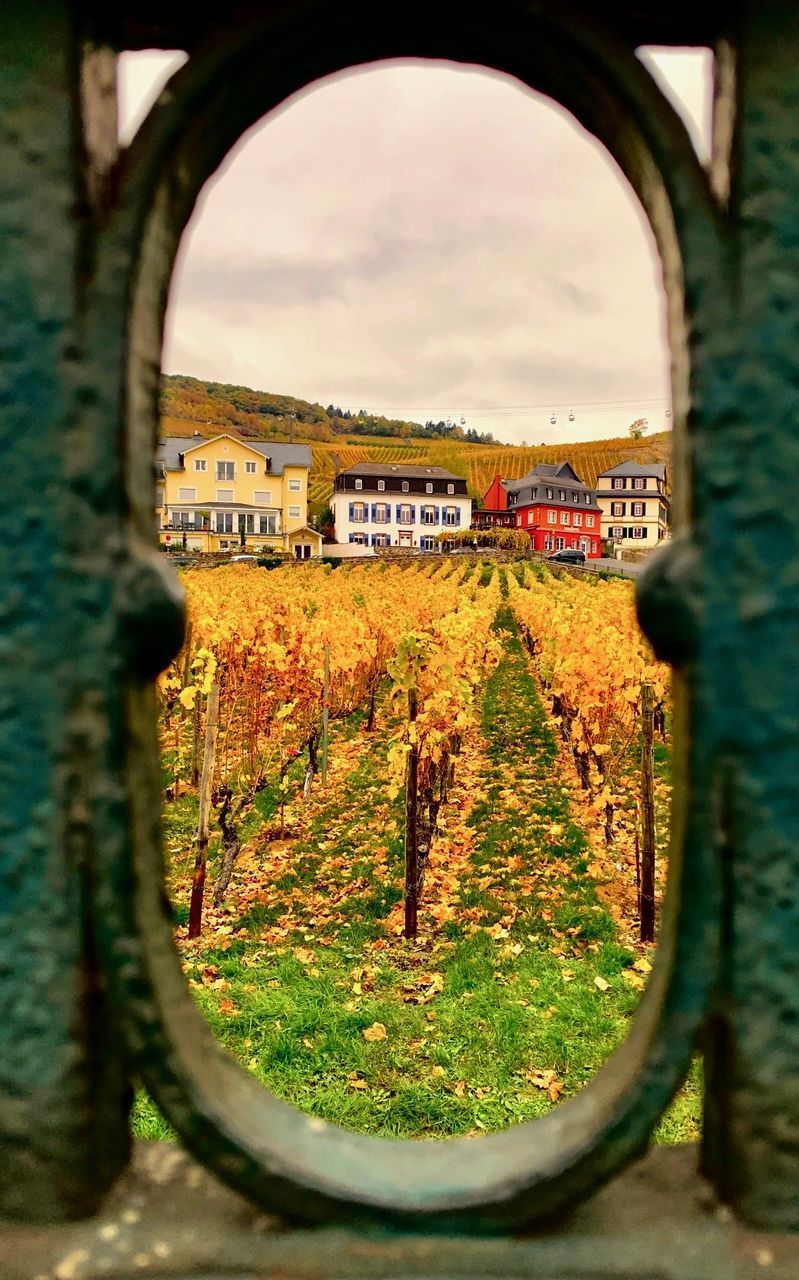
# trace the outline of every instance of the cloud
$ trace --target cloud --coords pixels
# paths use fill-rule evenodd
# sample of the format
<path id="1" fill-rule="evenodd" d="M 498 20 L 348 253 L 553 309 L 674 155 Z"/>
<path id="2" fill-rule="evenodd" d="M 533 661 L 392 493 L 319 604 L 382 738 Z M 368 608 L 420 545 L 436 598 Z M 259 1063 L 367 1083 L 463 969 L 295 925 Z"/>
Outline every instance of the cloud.
<path id="1" fill-rule="evenodd" d="M 318 399 L 416 417 L 465 410 L 471 422 L 511 440 L 552 431 L 544 405 L 585 404 L 571 430 L 585 437 L 624 426 L 657 397 L 664 412 L 668 393 L 663 296 L 651 232 L 628 186 L 609 157 L 563 110 L 506 76 L 445 64 L 385 64 L 319 83 L 248 132 L 207 185 L 183 241 L 173 280 L 164 355 L 165 369 Z M 707 111 L 707 60 L 683 51 L 651 61 L 686 115 L 701 146 Z M 146 53 L 122 58 L 124 126 L 128 136 L 171 64 Z M 602 418 L 602 402 L 626 401 Z"/>

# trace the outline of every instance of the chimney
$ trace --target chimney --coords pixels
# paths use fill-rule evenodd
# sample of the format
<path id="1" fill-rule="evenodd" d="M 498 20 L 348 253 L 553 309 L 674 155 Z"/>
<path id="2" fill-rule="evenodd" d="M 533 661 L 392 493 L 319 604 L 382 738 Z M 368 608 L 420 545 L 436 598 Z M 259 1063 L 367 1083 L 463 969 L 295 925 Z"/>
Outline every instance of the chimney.
<path id="1" fill-rule="evenodd" d="M 202 438 L 201 434 L 199 430 L 195 430 L 193 434 L 193 439 L 198 440 Z"/>

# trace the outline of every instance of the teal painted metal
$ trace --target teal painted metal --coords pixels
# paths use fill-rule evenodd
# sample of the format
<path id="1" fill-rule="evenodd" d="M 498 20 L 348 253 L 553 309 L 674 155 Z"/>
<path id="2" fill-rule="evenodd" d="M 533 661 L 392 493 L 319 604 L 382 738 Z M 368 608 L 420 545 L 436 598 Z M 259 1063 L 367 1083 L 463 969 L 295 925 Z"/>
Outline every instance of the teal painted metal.
<path id="1" fill-rule="evenodd" d="M 16 2 L 0 13 L 0 282 L 5 338 L 0 353 L 0 428 L 15 492 L 2 495 L 6 663 L 0 675 L 4 769 L 0 770 L 3 900 L 13 922 L 0 936 L 1 1136 L 0 1206 L 8 1216 L 55 1218 L 90 1212 L 125 1161 L 128 1079 L 139 1071 L 190 1150 L 218 1176 L 271 1210 L 305 1221 L 371 1222 L 424 1231 L 497 1232 L 547 1218 L 588 1195 L 642 1150 L 703 1034 L 711 1063 L 703 1165 L 725 1197 L 754 1223 L 799 1229 L 796 842 L 793 797 L 799 718 L 792 681 L 797 543 L 793 502 L 780 499 L 779 481 L 794 485 L 798 229 L 792 162 L 799 32 L 780 4 L 744 7 L 736 40 L 726 42 L 711 175 L 701 169 L 682 124 L 636 56 L 628 31 L 652 20 L 636 6 L 606 25 L 562 5 L 409 2 L 379 7 L 356 0 L 263 5 L 193 52 L 125 155 L 115 157 L 112 53 L 94 27 L 76 28 L 72 5 L 47 0 L 48 24 Z M 175 251 L 202 186 L 250 124 L 307 82 L 350 65 L 403 54 L 483 63 L 514 75 L 566 105 L 614 155 L 645 207 L 661 250 L 672 340 L 678 537 L 641 580 L 641 619 L 661 653 L 674 664 L 680 741 L 668 911 L 656 970 L 627 1043 L 584 1092 L 541 1121 L 474 1143 L 402 1144 L 357 1137 L 298 1114 L 269 1095 L 216 1046 L 190 1000 L 175 951 L 163 885 L 158 817 L 160 794 L 152 678 L 179 646 L 180 595 L 154 550 L 151 535 L 161 327 Z M 155 21 L 141 6 L 119 16 L 121 33 Z M 179 13 L 162 18 L 175 41 Z"/>

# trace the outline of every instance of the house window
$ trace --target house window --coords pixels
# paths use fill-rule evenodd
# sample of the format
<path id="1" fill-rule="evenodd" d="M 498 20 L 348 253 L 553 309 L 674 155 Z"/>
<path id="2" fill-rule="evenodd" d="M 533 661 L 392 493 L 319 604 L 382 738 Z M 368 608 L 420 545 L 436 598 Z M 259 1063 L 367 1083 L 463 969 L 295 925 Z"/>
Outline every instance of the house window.
<path id="1" fill-rule="evenodd" d="M 631 505 L 632 508 L 631 513 L 634 517 L 643 517 L 645 514 L 645 503 L 641 502 L 633 502 Z"/>
<path id="2" fill-rule="evenodd" d="M 593 515 L 586 515 L 586 527 L 590 528 L 594 528 L 595 518 Z"/>
<path id="3" fill-rule="evenodd" d="M 361 478 L 356 478 L 354 482 L 354 486 L 355 490 L 363 490 L 363 482 Z"/>
<path id="4" fill-rule="evenodd" d="M 173 512 L 172 524 L 174 528 L 186 529 L 195 527 L 195 512 Z"/>
<path id="5" fill-rule="evenodd" d="M 645 489 L 646 482 L 644 478 L 635 478 L 633 483 L 633 487 L 637 490 L 641 490 Z"/>
<path id="6" fill-rule="evenodd" d="M 426 482 L 425 487 L 425 492 L 429 494 L 433 493 L 433 484 L 430 482 Z"/>
<path id="7" fill-rule="evenodd" d="M 584 497 L 584 500 L 586 505 L 590 505 L 591 503 L 591 495 L 587 493 L 586 493 Z"/>
<path id="8" fill-rule="evenodd" d="M 435 549 L 435 541 L 434 537 L 427 535 L 420 536 L 420 549 L 426 551 L 431 551 Z"/>
<path id="9" fill-rule="evenodd" d="M 364 522 L 366 519 L 366 505 L 362 502 L 355 502 L 350 505 L 350 519 L 354 522 Z"/>
<path id="10" fill-rule="evenodd" d="M 641 526 L 633 526 L 632 531 L 632 535 L 634 539 L 644 539 L 646 536 L 646 529 Z"/>
<path id="11" fill-rule="evenodd" d="M 582 524 L 582 514 L 579 512 L 575 512 L 573 519 L 573 523 L 576 527 L 580 527 Z"/>
<path id="12" fill-rule="evenodd" d="M 289 518 L 296 519 L 300 519 L 302 515 L 301 506 L 289 506 L 288 511 Z"/>
<path id="13" fill-rule="evenodd" d="M 570 523 L 570 513 L 567 511 L 563 511 L 561 517 L 561 522 L 564 526 L 568 526 Z"/>
<path id="14" fill-rule="evenodd" d="M 551 488 L 547 488 L 546 495 L 547 499 L 552 500 L 554 496 L 554 490 Z"/>
<path id="15" fill-rule="evenodd" d="M 224 533 L 233 533 L 233 512 L 217 512 L 216 514 L 216 531 Z"/>
<path id="16" fill-rule="evenodd" d="M 412 513 L 412 506 L 404 504 L 399 507 L 400 514 L 399 519 L 399 524 L 409 524 L 413 522 Z"/>
<path id="17" fill-rule="evenodd" d="M 350 533 L 349 538 L 350 542 L 359 545 L 366 545 L 368 535 L 362 531 L 359 531 Z"/>
<path id="18" fill-rule="evenodd" d="M 547 512 L 547 522 L 551 524 L 556 524 L 557 515 L 556 511 L 550 509 Z"/>
<path id="19" fill-rule="evenodd" d="M 444 524 L 450 526 L 456 526 L 459 521 L 458 517 L 459 515 L 457 507 L 446 507 L 444 510 Z"/>
<path id="20" fill-rule="evenodd" d="M 254 491 L 253 498 L 254 504 L 257 506 L 268 506 L 272 505 L 272 491 Z"/>
<path id="21" fill-rule="evenodd" d="M 294 550 L 295 557 L 298 559 L 310 559 L 311 555 L 311 546 L 306 544 L 296 544 Z"/>
<path id="22" fill-rule="evenodd" d="M 216 462 L 216 481 L 223 480 L 231 481 L 235 479 L 235 463 L 232 461 L 223 461 Z"/>
<path id="23" fill-rule="evenodd" d="M 195 488 L 179 488 L 178 493 L 178 498 L 180 502 L 192 502 L 196 501 L 196 494 L 197 492 Z"/>
<path id="24" fill-rule="evenodd" d="M 437 523 L 436 518 L 436 508 L 433 506 L 422 506 L 422 524 L 433 525 Z"/>
<path id="25" fill-rule="evenodd" d="M 380 493 L 385 491 L 385 480 L 378 480 L 377 485 L 377 489 Z"/>
<path id="26" fill-rule="evenodd" d="M 409 481 L 402 481 L 401 486 L 401 490 L 404 494 L 409 492 Z"/>
<path id="27" fill-rule="evenodd" d="M 289 479 L 288 486 L 289 490 L 292 491 L 297 492 L 301 491 L 302 484 L 300 478 L 295 478 L 293 479 Z"/>
<path id="28" fill-rule="evenodd" d="M 390 535 L 383 533 L 373 534 L 373 546 L 388 546 L 391 544 Z"/>
<path id="29" fill-rule="evenodd" d="M 556 537 L 555 542 L 555 550 L 563 550 L 565 547 L 565 539 L 562 537 Z"/>
<path id="30" fill-rule="evenodd" d="M 544 540 L 544 549 L 547 551 L 551 551 L 553 546 L 553 540 L 551 534 L 546 534 Z"/>
<path id="31" fill-rule="evenodd" d="M 200 472 L 205 472 L 207 468 L 207 463 L 205 459 L 194 459 L 194 470 Z"/>
<path id="32" fill-rule="evenodd" d="M 379 503 L 374 505 L 374 521 L 378 523 L 388 523 L 390 516 L 390 510 L 387 504 L 383 503 Z"/>
<path id="33" fill-rule="evenodd" d="M 273 536 L 277 534 L 277 519 L 275 515 L 263 515 L 259 516 L 259 534 Z"/>
<path id="34" fill-rule="evenodd" d="M 625 482 L 624 478 L 613 478 L 612 483 L 612 488 L 614 489 L 621 490 L 625 488 Z"/>
<path id="35" fill-rule="evenodd" d="M 449 495 L 453 495 L 455 491 L 454 483 L 448 483 L 447 488 L 447 492 Z"/>
<path id="36" fill-rule="evenodd" d="M 596 554 L 598 550 L 598 545 L 596 541 L 594 540 L 591 544 L 591 548 L 593 553 Z"/>
<path id="37" fill-rule="evenodd" d="M 624 535 L 624 531 L 623 527 L 619 526 L 613 526 L 610 530 L 610 536 L 615 539 L 622 539 Z"/>
<path id="38" fill-rule="evenodd" d="M 528 525 L 533 524 L 533 518 L 534 514 L 532 509 L 528 509 L 527 514 L 527 521 Z"/>
<path id="39" fill-rule="evenodd" d="M 579 493 L 575 492 L 574 494 L 573 492 L 573 500 L 574 504 L 579 503 Z"/>
<path id="40" fill-rule="evenodd" d="M 611 505 L 611 516 L 623 516 L 625 513 L 625 504 L 621 502 L 613 502 Z"/>
<path id="41" fill-rule="evenodd" d="M 232 502 L 234 501 L 234 490 L 230 489 L 217 489 L 216 494 L 216 500 L 221 503 Z"/>
<path id="42" fill-rule="evenodd" d="M 255 461 L 245 460 L 245 473 L 250 474 L 256 474 L 256 465 L 257 465 Z"/>
<path id="43" fill-rule="evenodd" d="M 566 501 L 566 491 L 560 488 L 559 493 L 559 501 Z"/>
<path id="44" fill-rule="evenodd" d="M 238 516 L 238 531 L 250 534 L 254 533 L 254 515 L 251 513 L 240 513 Z"/>

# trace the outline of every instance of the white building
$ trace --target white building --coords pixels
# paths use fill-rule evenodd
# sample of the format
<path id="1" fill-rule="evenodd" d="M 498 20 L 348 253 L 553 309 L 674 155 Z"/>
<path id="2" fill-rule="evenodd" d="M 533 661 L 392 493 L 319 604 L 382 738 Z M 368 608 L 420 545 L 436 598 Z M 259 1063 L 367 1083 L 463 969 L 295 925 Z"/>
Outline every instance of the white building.
<path id="1" fill-rule="evenodd" d="M 436 466 L 395 465 L 361 462 L 336 475 L 331 505 L 335 518 L 336 542 L 359 544 L 373 547 L 392 546 L 434 550 L 440 547 L 436 537 L 444 531 L 470 527 L 472 507 L 465 479 Z"/>
<path id="2" fill-rule="evenodd" d="M 650 549 L 668 535 L 670 520 L 670 500 L 667 493 L 667 474 L 665 463 L 638 463 L 627 460 L 600 474 L 597 479 L 597 500 L 602 512 L 601 519 L 601 536 L 612 540 L 623 548 Z"/>

